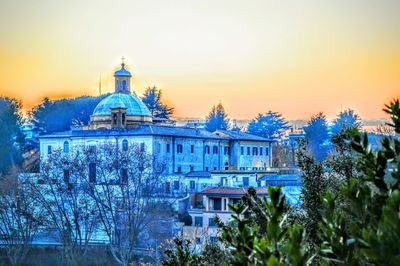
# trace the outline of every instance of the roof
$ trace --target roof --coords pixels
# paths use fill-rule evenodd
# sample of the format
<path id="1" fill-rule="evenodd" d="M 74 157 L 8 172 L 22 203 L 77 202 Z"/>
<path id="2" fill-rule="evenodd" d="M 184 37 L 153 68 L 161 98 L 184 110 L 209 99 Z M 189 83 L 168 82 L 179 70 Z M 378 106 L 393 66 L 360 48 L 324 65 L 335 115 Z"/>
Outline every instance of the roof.
<path id="1" fill-rule="evenodd" d="M 98 103 L 98 104 L 94 110 L 92 115 L 95 116 L 111 115 L 111 108 L 126 108 L 126 114 L 134 116 L 151 116 L 149 109 L 146 106 L 140 99 L 135 96 L 131 94 L 120 93 L 116 93 L 108 96 Z"/>
<path id="2" fill-rule="evenodd" d="M 193 177 L 198 178 L 196 177 L 203 178 L 211 178 L 211 173 L 207 171 L 193 171 L 188 173 L 184 176 L 187 177 Z"/>
<path id="3" fill-rule="evenodd" d="M 121 69 L 116 71 L 115 70 L 114 77 L 119 76 L 124 76 L 131 77 L 131 73 L 123 67 L 126 65 L 123 63 L 121 65 Z"/>
<path id="4" fill-rule="evenodd" d="M 41 138 L 73 137 L 83 137 L 106 136 L 141 136 L 145 135 L 154 136 L 164 136 L 175 137 L 208 139 L 219 140 L 239 140 L 236 138 L 234 138 L 228 135 L 223 135 L 225 136 L 215 134 L 204 129 L 198 129 L 186 127 L 159 125 L 143 124 L 137 128 L 127 129 L 98 130 L 71 130 L 71 131 L 55 133 L 47 135 L 42 135 Z M 257 141 L 270 141 L 262 138 L 261 139 L 257 139 Z"/>
<path id="5" fill-rule="evenodd" d="M 242 196 L 247 192 L 248 188 L 241 188 L 223 187 L 216 187 L 212 188 L 207 188 L 203 190 L 200 194 L 214 196 Z M 264 195 L 268 194 L 268 188 L 254 188 L 256 191 L 258 195 Z"/>
<path id="6" fill-rule="evenodd" d="M 222 135 L 226 135 L 232 138 L 240 140 L 260 141 L 269 141 L 273 142 L 276 140 L 269 139 L 251 134 L 250 134 L 237 130 L 227 131 L 229 130 L 218 130 L 214 133 Z"/>

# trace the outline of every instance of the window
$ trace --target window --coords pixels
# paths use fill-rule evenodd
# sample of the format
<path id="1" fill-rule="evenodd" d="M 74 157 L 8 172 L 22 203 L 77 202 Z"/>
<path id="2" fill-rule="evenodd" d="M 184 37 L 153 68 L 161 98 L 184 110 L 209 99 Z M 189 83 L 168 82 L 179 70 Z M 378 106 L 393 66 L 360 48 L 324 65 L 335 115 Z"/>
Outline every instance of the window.
<path id="1" fill-rule="evenodd" d="M 208 221 L 209 227 L 215 227 L 216 225 L 214 221 L 214 218 L 209 218 L 209 223 Z"/>
<path id="2" fill-rule="evenodd" d="M 183 145 L 179 144 L 177 146 L 177 153 L 182 153 L 183 151 Z"/>
<path id="3" fill-rule="evenodd" d="M 53 146 L 49 145 L 47 147 L 47 154 L 52 154 L 52 147 Z"/>
<path id="4" fill-rule="evenodd" d="M 240 150 L 241 155 L 244 155 L 244 147 L 242 146 L 241 145 Z"/>
<path id="5" fill-rule="evenodd" d="M 252 152 L 253 157 L 254 155 L 258 155 L 258 148 L 257 147 L 253 147 Z"/>
<path id="6" fill-rule="evenodd" d="M 179 187 L 179 181 L 177 180 L 175 180 L 173 184 L 174 190 L 179 190 L 180 185 Z"/>
<path id="7" fill-rule="evenodd" d="M 214 166 L 213 169 L 216 170 L 217 170 L 217 167 Z"/>
<path id="8" fill-rule="evenodd" d="M 223 210 L 227 210 L 227 199 L 223 199 Z"/>
<path id="9" fill-rule="evenodd" d="M 190 171 L 194 171 L 194 166 L 192 165 L 190 165 Z"/>
<path id="10" fill-rule="evenodd" d="M 166 144 L 166 152 L 169 153 L 170 153 L 170 144 Z"/>
<path id="11" fill-rule="evenodd" d="M 213 205 L 213 210 L 221 210 L 221 198 L 214 198 L 213 201 L 214 205 L 213 203 L 214 207 Z"/>
<path id="12" fill-rule="evenodd" d="M 225 170 L 229 170 L 229 163 L 227 162 L 225 162 Z"/>
<path id="13" fill-rule="evenodd" d="M 262 156 L 263 154 L 263 149 L 261 146 L 259 149 L 259 155 Z"/>
<path id="14" fill-rule="evenodd" d="M 182 167 L 180 166 L 177 167 L 177 172 L 180 173 L 182 172 Z"/>
<path id="15" fill-rule="evenodd" d="M 128 142 L 125 138 L 122 142 L 122 149 L 123 151 L 127 151 L 128 149 Z"/>
<path id="16" fill-rule="evenodd" d="M 195 181 L 193 180 L 191 180 L 189 184 L 190 189 L 195 189 Z"/>
<path id="17" fill-rule="evenodd" d="M 250 155 L 250 147 L 247 147 L 247 155 Z"/>
<path id="18" fill-rule="evenodd" d="M 210 146 L 206 145 L 208 146 L 205 146 L 205 152 L 206 154 L 210 154 Z"/>
<path id="19" fill-rule="evenodd" d="M 114 113 L 113 116 L 113 125 L 117 125 L 117 114 Z"/>
<path id="20" fill-rule="evenodd" d="M 248 187 L 249 185 L 249 177 L 243 177 L 243 185 L 244 187 Z"/>
<path id="21" fill-rule="evenodd" d="M 145 143 L 140 143 L 140 151 L 143 152 L 145 151 Z"/>
<path id="22" fill-rule="evenodd" d="M 266 149 L 265 155 L 268 156 L 269 154 L 269 148 L 267 146 L 266 148 L 265 151 Z"/>
<path id="23" fill-rule="evenodd" d="M 203 218 L 200 216 L 195 216 L 194 219 L 194 226 L 198 227 L 202 227 L 203 225 Z"/>
<path id="24" fill-rule="evenodd" d="M 127 168 L 122 168 L 121 171 L 121 182 L 124 184 L 128 183 L 128 172 Z"/>
<path id="25" fill-rule="evenodd" d="M 172 193 L 171 192 L 171 183 L 170 182 L 166 182 L 165 185 L 165 192 L 168 194 Z"/>
<path id="26" fill-rule="evenodd" d="M 226 147 L 228 146 L 224 147 L 224 155 L 230 155 L 230 147 Z"/>
<path id="27" fill-rule="evenodd" d="M 69 153 L 69 142 L 67 141 L 65 141 L 63 145 L 63 149 L 64 153 Z"/>
<path id="28" fill-rule="evenodd" d="M 70 182 L 70 171 L 66 169 L 63 171 L 63 179 L 65 183 L 69 184 Z"/>
<path id="29" fill-rule="evenodd" d="M 88 149 L 90 153 L 92 153 L 96 152 L 96 146 L 94 145 L 90 145 Z"/>
<path id="30" fill-rule="evenodd" d="M 89 163 L 89 182 L 92 183 L 96 183 L 96 163 Z"/>
<path id="31" fill-rule="evenodd" d="M 205 171 L 209 171 L 209 167 L 205 167 Z"/>
<path id="32" fill-rule="evenodd" d="M 213 154 L 218 154 L 218 146 L 214 145 L 213 148 Z"/>
<path id="33" fill-rule="evenodd" d="M 122 90 L 125 91 L 127 90 L 127 84 L 126 80 L 123 80 L 122 83 Z"/>
<path id="34" fill-rule="evenodd" d="M 194 153 L 194 145 L 191 145 L 191 153 Z"/>

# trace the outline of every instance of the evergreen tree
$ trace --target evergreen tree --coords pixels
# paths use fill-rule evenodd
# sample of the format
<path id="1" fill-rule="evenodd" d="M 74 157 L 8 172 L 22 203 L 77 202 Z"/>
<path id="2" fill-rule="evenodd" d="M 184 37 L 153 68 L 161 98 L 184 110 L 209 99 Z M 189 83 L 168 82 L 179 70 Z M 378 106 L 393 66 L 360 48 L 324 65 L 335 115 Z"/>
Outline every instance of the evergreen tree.
<path id="1" fill-rule="evenodd" d="M 15 99 L 2 97 L 0 99 L 0 144 L 0 173 L 5 174 L 9 171 L 11 166 L 19 165 L 22 161 L 22 151 L 24 147 L 24 137 L 20 129 L 22 124 L 23 120 L 21 112 L 22 104 Z"/>
<path id="2" fill-rule="evenodd" d="M 206 129 L 211 132 L 213 132 L 217 130 L 226 130 L 228 129 L 229 121 L 230 121 L 227 114 L 226 113 L 224 108 L 220 102 L 218 105 L 212 107 L 212 109 L 206 119 Z"/>
<path id="3" fill-rule="evenodd" d="M 285 120 L 280 113 L 269 111 L 264 114 L 258 114 L 258 116 L 250 122 L 247 129 L 248 133 L 260 136 L 266 138 L 276 140 L 282 140 L 285 131 L 289 128 L 288 124 Z"/>
<path id="4" fill-rule="evenodd" d="M 322 113 L 320 113 L 312 117 L 308 124 L 304 129 L 306 137 L 307 142 L 307 146 L 309 150 L 313 156 L 315 160 L 320 161 L 326 158 L 329 148 L 329 139 L 327 123 L 326 116 Z"/>
<path id="5" fill-rule="evenodd" d="M 335 120 L 333 121 L 332 132 L 333 135 L 338 135 L 340 132 L 344 130 L 353 128 L 360 129 L 361 125 L 361 120 L 359 116 L 352 110 L 348 109 L 344 111 L 341 111 Z"/>
<path id="6" fill-rule="evenodd" d="M 174 108 L 168 106 L 162 102 L 162 91 L 154 86 L 152 87 L 148 87 L 141 98 L 143 102 L 148 108 L 153 117 L 169 119 L 172 114 L 173 114 Z"/>

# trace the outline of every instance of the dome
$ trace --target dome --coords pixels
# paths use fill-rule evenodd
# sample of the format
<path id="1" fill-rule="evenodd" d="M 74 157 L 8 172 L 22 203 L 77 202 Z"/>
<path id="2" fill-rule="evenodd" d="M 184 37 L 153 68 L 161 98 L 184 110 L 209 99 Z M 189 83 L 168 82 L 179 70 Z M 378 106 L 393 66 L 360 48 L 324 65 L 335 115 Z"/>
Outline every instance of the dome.
<path id="1" fill-rule="evenodd" d="M 130 94 L 120 93 L 116 93 L 110 95 L 102 100 L 96 107 L 93 112 L 92 116 L 102 116 L 111 115 L 111 108 L 126 108 L 126 114 L 129 116 L 152 116 L 149 110 L 143 102 L 135 96 Z"/>
<path id="2" fill-rule="evenodd" d="M 115 70 L 114 77 L 121 76 L 126 77 L 130 77 L 132 76 L 130 72 L 124 68 L 124 65 L 126 64 L 122 63 L 121 65 L 121 69 L 116 71 Z"/>

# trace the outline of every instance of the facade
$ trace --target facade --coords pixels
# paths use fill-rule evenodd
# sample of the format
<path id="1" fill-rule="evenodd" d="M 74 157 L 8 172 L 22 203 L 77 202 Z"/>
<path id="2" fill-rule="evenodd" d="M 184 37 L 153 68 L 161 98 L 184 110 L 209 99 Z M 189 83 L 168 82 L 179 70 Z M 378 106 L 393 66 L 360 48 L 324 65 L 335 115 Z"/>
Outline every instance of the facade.
<path id="1" fill-rule="evenodd" d="M 171 192 L 191 184 L 185 181 L 186 175 L 190 173 L 202 172 L 209 173 L 213 172 L 236 171 L 246 172 L 265 171 L 271 167 L 272 159 L 272 141 L 267 139 L 242 132 L 238 130 L 209 132 L 201 128 L 174 125 L 165 121 L 161 122 L 154 119 L 146 106 L 135 94 L 130 91 L 132 74 L 125 67 L 122 62 L 121 69 L 115 72 L 115 92 L 102 100 L 94 110 L 88 125 L 78 129 L 73 129 L 69 131 L 40 136 L 40 155 L 42 160 L 55 149 L 59 149 L 67 153 L 77 149 L 111 143 L 122 149 L 124 145 L 139 145 L 143 147 L 159 161 L 165 162 L 166 166 L 163 175 L 167 183 L 166 190 Z"/>

